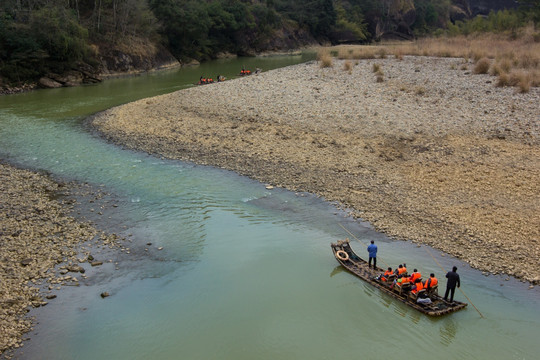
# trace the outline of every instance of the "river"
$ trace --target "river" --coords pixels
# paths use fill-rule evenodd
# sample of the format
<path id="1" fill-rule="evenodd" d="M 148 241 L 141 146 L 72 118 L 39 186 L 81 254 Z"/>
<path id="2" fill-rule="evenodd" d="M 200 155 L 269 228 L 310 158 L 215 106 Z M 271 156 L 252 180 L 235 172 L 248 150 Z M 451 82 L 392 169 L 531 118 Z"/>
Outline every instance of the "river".
<path id="1" fill-rule="evenodd" d="M 379 246 L 379 265 L 407 263 L 409 268 L 418 267 L 425 276 L 434 271 L 441 280 L 445 274 L 422 245 L 390 240 L 366 223 L 348 218 L 345 212 L 315 196 L 275 189 L 228 171 L 151 156 L 145 153 L 126 150 L 104 141 L 84 127 L 84 120 L 92 114 L 120 104 L 193 86 L 200 76 L 234 76 L 242 66 L 267 70 L 306 61 L 313 55 L 218 60 L 197 67 L 154 72 L 139 76 L 107 80 L 99 85 L 38 91 L 0 97 L 0 157 L 24 167 L 48 172 L 57 177 L 84 182 L 106 190 L 116 207 L 103 211 L 102 224 L 125 238 L 129 253 L 93 248 L 93 255 L 106 263 L 94 269 L 86 265 L 88 278 L 78 287 L 64 287 L 47 306 L 29 311 L 37 323 L 24 347 L 14 354 L 21 359 L 236 359 L 385 359 L 398 357 L 424 359 L 536 359 L 540 350 L 540 291 L 507 276 L 486 275 L 437 250 L 428 249 L 446 270 L 456 265 L 462 279 L 462 289 L 479 311 L 469 305 L 466 310 L 440 318 L 430 318 L 390 298 L 339 267 L 328 245 L 349 235 L 342 226 L 356 235 L 352 247 L 363 256 L 366 244 L 373 238 Z M 112 296 L 102 299 L 99 293 L 107 290 Z M 456 299 L 467 301 L 462 293 L 456 291 Z"/>

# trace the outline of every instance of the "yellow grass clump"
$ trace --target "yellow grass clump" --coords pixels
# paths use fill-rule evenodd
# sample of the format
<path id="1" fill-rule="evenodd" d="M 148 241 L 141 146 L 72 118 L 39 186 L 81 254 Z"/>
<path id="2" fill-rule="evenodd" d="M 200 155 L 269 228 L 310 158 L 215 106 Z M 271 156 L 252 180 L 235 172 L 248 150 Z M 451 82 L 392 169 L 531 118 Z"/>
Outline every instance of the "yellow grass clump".
<path id="1" fill-rule="evenodd" d="M 320 51 L 317 56 L 317 60 L 318 58 L 320 68 L 324 68 L 333 67 L 333 59 L 331 55 L 328 51 Z"/>
<path id="2" fill-rule="evenodd" d="M 490 66 L 491 64 L 489 59 L 485 57 L 483 57 L 477 61 L 474 67 L 474 73 L 479 74 L 487 74 L 490 68 Z"/>

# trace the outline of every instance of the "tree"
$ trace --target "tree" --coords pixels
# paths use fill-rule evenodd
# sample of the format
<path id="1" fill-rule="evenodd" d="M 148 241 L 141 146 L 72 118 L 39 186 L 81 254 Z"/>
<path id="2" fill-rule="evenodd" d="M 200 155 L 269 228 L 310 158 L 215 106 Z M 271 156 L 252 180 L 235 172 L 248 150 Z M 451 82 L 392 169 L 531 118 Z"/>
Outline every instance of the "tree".
<path id="1" fill-rule="evenodd" d="M 520 10 L 524 13 L 526 18 L 533 21 L 535 24 L 539 24 L 540 20 L 540 0 L 517 0 L 520 5 Z"/>

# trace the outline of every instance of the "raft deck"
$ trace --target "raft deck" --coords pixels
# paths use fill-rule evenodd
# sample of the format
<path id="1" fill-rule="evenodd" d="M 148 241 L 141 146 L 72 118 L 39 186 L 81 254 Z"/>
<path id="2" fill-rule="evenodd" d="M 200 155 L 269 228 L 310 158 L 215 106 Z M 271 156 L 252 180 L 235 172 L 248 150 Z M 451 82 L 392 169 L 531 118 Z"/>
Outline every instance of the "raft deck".
<path id="1" fill-rule="evenodd" d="M 368 262 L 358 256 L 352 249 L 348 241 L 340 241 L 336 244 L 330 244 L 335 257 L 342 266 L 355 275 L 387 294 L 409 306 L 429 316 L 439 316 L 454 312 L 465 308 L 467 303 L 456 301 L 450 302 L 445 300 L 434 291 L 426 296 L 431 299 L 431 304 L 425 304 L 417 303 L 415 299 L 411 297 L 408 291 L 404 291 L 403 293 L 399 293 L 396 288 L 390 289 L 390 282 L 388 283 L 377 280 L 376 276 L 383 274 L 385 270 L 381 268 L 373 269 L 368 266 Z M 342 253 L 338 256 L 337 251 L 343 251 L 348 255 L 346 256 Z M 346 261 L 343 257 L 348 258 Z"/>

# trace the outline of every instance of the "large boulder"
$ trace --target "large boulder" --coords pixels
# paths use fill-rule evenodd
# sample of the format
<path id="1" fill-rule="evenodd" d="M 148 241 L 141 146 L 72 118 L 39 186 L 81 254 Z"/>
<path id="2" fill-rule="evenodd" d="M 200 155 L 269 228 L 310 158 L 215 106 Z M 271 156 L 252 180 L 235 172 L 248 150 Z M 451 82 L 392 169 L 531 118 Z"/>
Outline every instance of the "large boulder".
<path id="1" fill-rule="evenodd" d="M 62 84 L 48 77 L 43 77 L 39 79 L 38 84 L 40 87 L 45 88 L 58 88 L 63 86 Z"/>

